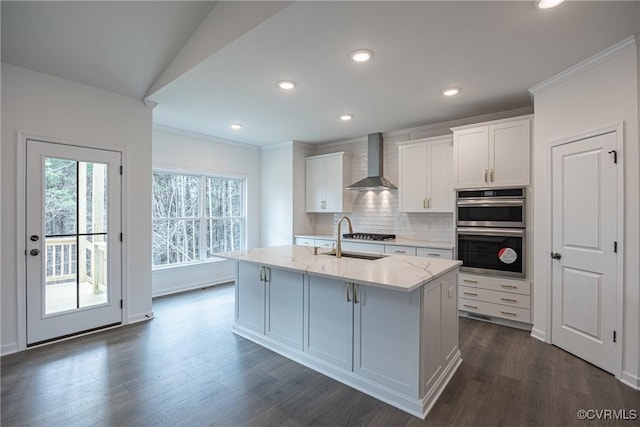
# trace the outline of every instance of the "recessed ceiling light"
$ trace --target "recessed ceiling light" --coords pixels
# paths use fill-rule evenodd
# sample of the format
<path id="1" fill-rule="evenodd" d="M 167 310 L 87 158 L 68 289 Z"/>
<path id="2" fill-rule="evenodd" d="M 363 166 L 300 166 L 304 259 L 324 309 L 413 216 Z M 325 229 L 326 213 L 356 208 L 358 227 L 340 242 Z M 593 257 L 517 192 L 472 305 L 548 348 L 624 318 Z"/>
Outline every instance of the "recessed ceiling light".
<path id="1" fill-rule="evenodd" d="M 371 50 L 365 49 L 360 49 L 355 51 L 350 54 L 351 59 L 356 62 L 365 62 L 367 61 L 372 57 L 373 53 Z"/>
<path id="2" fill-rule="evenodd" d="M 231 129 L 238 130 L 242 129 L 243 126 L 242 125 L 237 123 L 234 123 L 230 125 Z"/>
<path id="3" fill-rule="evenodd" d="M 444 95 L 447 96 L 453 96 L 459 93 L 461 89 L 457 88 L 448 88 L 442 91 L 443 96 Z"/>
<path id="4" fill-rule="evenodd" d="M 289 80 L 278 81 L 278 86 L 282 89 L 287 90 L 291 90 L 295 88 L 296 86 L 296 82 Z"/>
<path id="5" fill-rule="evenodd" d="M 538 1 L 537 6 L 540 9 L 547 9 L 552 8 L 560 4 L 565 0 L 542 0 Z"/>
<path id="6" fill-rule="evenodd" d="M 344 121 L 348 121 L 352 119 L 353 117 L 353 115 L 349 114 L 344 114 L 339 116 L 340 120 Z"/>

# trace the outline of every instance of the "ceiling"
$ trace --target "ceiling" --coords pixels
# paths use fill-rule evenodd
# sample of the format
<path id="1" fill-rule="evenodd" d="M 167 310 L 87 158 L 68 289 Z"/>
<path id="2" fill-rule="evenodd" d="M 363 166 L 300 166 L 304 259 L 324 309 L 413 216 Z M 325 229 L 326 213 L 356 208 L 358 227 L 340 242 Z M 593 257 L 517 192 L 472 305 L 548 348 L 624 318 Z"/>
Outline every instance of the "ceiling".
<path id="1" fill-rule="evenodd" d="M 530 106 L 529 88 L 635 33 L 640 31 L 640 1 L 570 1 L 550 10 L 537 10 L 533 1 L 467 2 L 398 1 L 278 2 L 2 2 L 2 61 L 45 73 L 158 103 L 154 111 L 154 123 L 254 145 L 270 145 L 294 139 L 312 143 L 349 139 L 380 131 L 386 132 Z M 375 53 L 368 63 L 354 63 L 348 53 L 359 48 L 369 48 Z M 284 78 L 297 81 L 297 88 L 286 93 L 275 84 Z M 443 97 L 442 88 L 457 86 L 463 91 L 455 97 Z M 343 123 L 337 117 L 347 112 L 355 118 Z M 230 123 L 241 123 L 242 130 L 230 130 Z"/>

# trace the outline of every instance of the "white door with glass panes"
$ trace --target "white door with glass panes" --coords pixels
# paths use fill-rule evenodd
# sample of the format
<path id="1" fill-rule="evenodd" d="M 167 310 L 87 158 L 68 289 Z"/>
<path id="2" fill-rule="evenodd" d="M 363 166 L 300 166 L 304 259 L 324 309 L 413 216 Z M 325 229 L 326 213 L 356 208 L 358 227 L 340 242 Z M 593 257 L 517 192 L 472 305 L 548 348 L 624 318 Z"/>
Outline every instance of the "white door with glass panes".
<path id="1" fill-rule="evenodd" d="M 121 156 L 119 152 L 31 140 L 27 140 L 26 215 L 25 255 L 26 259 L 27 343 L 29 345 L 122 322 L 121 243 Z"/>

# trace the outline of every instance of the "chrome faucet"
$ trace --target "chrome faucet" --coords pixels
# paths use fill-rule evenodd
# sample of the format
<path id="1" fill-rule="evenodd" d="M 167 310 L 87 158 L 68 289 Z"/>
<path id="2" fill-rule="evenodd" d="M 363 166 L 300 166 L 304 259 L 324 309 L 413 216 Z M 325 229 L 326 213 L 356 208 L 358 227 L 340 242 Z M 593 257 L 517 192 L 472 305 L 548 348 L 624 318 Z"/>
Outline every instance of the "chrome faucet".
<path id="1" fill-rule="evenodd" d="M 338 224 L 337 240 L 336 249 L 335 254 L 336 252 L 336 258 L 342 258 L 341 239 L 341 227 L 342 221 L 346 219 L 348 224 L 350 234 L 353 234 L 353 230 L 351 220 L 346 216 L 344 216 L 339 219 Z"/>

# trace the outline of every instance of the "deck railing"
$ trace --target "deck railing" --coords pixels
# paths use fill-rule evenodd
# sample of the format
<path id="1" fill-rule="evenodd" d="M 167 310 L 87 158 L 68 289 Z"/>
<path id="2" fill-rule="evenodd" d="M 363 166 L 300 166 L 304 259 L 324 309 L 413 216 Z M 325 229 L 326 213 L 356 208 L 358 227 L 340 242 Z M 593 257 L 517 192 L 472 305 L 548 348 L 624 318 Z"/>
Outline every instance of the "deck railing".
<path id="1" fill-rule="evenodd" d="M 81 238 L 79 242 L 80 251 L 76 251 L 76 237 L 70 237 L 46 238 L 46 261 L 45 278 L 46 284 L 54 284 L 75 281 L 78 274 L 79 282 L 87 282 L 92 283 L 96 292 L 106 286 L 107 264 L 106 242 L 91 242 Z M 78 254 L 80 259 L 76 259 Z"/>

